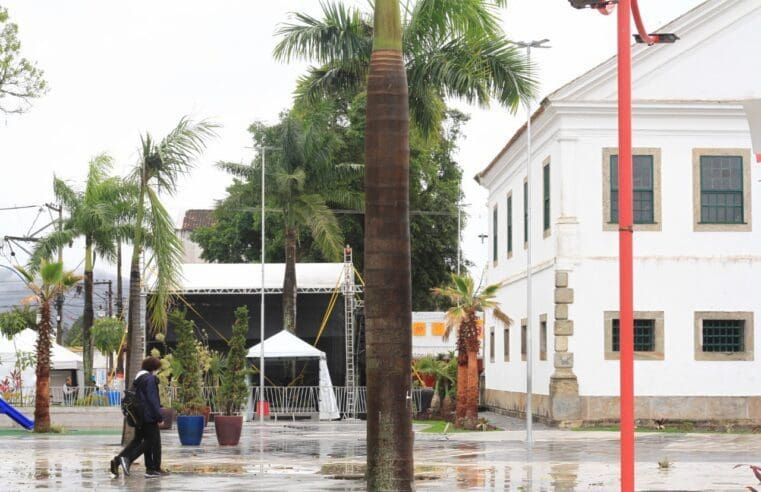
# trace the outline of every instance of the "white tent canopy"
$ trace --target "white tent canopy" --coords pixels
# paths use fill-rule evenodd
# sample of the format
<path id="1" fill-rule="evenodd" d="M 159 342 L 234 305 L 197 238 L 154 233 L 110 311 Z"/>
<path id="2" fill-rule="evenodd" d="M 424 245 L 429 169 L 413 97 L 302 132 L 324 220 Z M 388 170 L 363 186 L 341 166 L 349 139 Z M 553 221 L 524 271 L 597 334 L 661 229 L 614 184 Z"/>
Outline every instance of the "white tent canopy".
<path id="1" fill-rule="evenodd" d="M 266 339 L 265 340 L 265 358 L 325 358 L 325 353 L 304 341 L 286 330 L 284 330 Z M 247 355 L 248 358 L 259 358 L 261 351 L 261 343 L 250 348 Z"/>
<path id="2" fill-rule="evenodd" d="M 16 359 L 19 352 L 36 354 L 37 331 L 27 328 L 19 333 L 12 339 L 0 336 L 0 380 L 9 375 L 15 368 Z M 51 340 L 51 370 L 74 370 L 80 372 L 80 382 L 83 369 L 82 356 L 71 351 Z M 35 381 L 35 370 L 32 366 L 22 373 L 23 386 L 33 385 Z"/>
<path id="3" fill-rule="evenodd" d="M 327 365 L 326 354 L 286 330 L 284 330 L 264 340 L 264 359 L 282 359 L 319 358 L 319 406 L 320 420 L 330 420 L 340 418 L 339 412 L 330 374 Z M 261 356 L 261 342 L 249 349 L 247 357 L 258 360 Z"/>

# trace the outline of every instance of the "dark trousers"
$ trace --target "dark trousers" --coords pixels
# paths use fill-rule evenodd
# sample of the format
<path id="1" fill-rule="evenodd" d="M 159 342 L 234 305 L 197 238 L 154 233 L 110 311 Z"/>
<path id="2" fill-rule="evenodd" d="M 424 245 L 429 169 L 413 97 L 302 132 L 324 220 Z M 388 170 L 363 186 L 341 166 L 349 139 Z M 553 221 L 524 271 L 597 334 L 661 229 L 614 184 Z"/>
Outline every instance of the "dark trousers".
<path id="1" fill-rule="evenodd" d="M 146 471 L 151 470 L 159 471 L 161 463 L 161 440 L 160 431 L 157 423 L 144 423 L 141 428 L 135 428 L 135 437 L 116 457 L 126 457 L 130 463 L 134 462 L 141 454 L 144 454 Z"/>

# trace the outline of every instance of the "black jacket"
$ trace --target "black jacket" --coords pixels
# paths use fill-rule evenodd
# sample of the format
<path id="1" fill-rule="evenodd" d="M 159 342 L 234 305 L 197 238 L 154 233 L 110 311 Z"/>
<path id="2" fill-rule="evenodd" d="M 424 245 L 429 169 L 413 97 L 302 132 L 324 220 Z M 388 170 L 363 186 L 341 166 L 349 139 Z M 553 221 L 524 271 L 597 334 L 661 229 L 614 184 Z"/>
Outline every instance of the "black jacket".
<path id="1" fill-rule="evenodd" d="M 160 413 L 160 402 L 158 388 L 158 379 L 154 374 L 146 373 L 137 378 L 134 383 L 136 394 L 143 405 L 143 423 L 156 423 L 162 421 L 162 417 Z"/>

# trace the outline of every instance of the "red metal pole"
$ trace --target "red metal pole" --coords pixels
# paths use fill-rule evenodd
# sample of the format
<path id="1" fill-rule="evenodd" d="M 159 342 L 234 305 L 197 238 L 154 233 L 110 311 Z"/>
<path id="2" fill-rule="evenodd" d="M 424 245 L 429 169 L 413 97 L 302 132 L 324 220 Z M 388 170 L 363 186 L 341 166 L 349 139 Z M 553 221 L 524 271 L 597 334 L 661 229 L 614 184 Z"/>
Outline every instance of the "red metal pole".
<path id="1" fill-rule="evenodd" d="M 632 196 L 632 157 L 631 48 L 631 29 L 630 22 L 631 0 L 620 0 L 618 6 L 618 74 L 619 178 L 619 219 L 620 331 L 620 439 L 621 491 L 632 492 L 634 488 L 634 418 L 633 361 L 633 279 L 632 256 L 633 225 Z"/>

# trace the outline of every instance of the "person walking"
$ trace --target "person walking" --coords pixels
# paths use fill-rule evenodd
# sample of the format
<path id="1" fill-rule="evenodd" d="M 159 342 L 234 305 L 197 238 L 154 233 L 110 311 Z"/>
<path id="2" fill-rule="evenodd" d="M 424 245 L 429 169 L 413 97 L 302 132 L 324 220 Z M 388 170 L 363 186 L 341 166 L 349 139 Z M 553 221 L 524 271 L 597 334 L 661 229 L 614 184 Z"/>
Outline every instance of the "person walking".
<path id="1" fill-rule="evenodd" d="M 113 475 L 118 476 L 120 466 L 126 476 L 130 476 L 130 466 L 140 455 L 144 453 L 145 469 L 145 478 L 161 477 L 162 473 L 161 468 L 161 440 L 159 426 L 163 423 L 160 411 L 160 404 L 158 388 L 158 379 L 155 374 L 161 366 L 159 359 L 152 357 L 148 357 L 143 360 L 141 367 L 133 383 L 135 393 L 143 408 L 143 421 L 140 427 L 135 427 L 134 439 L 110 462 L 110 470 Z"/>

